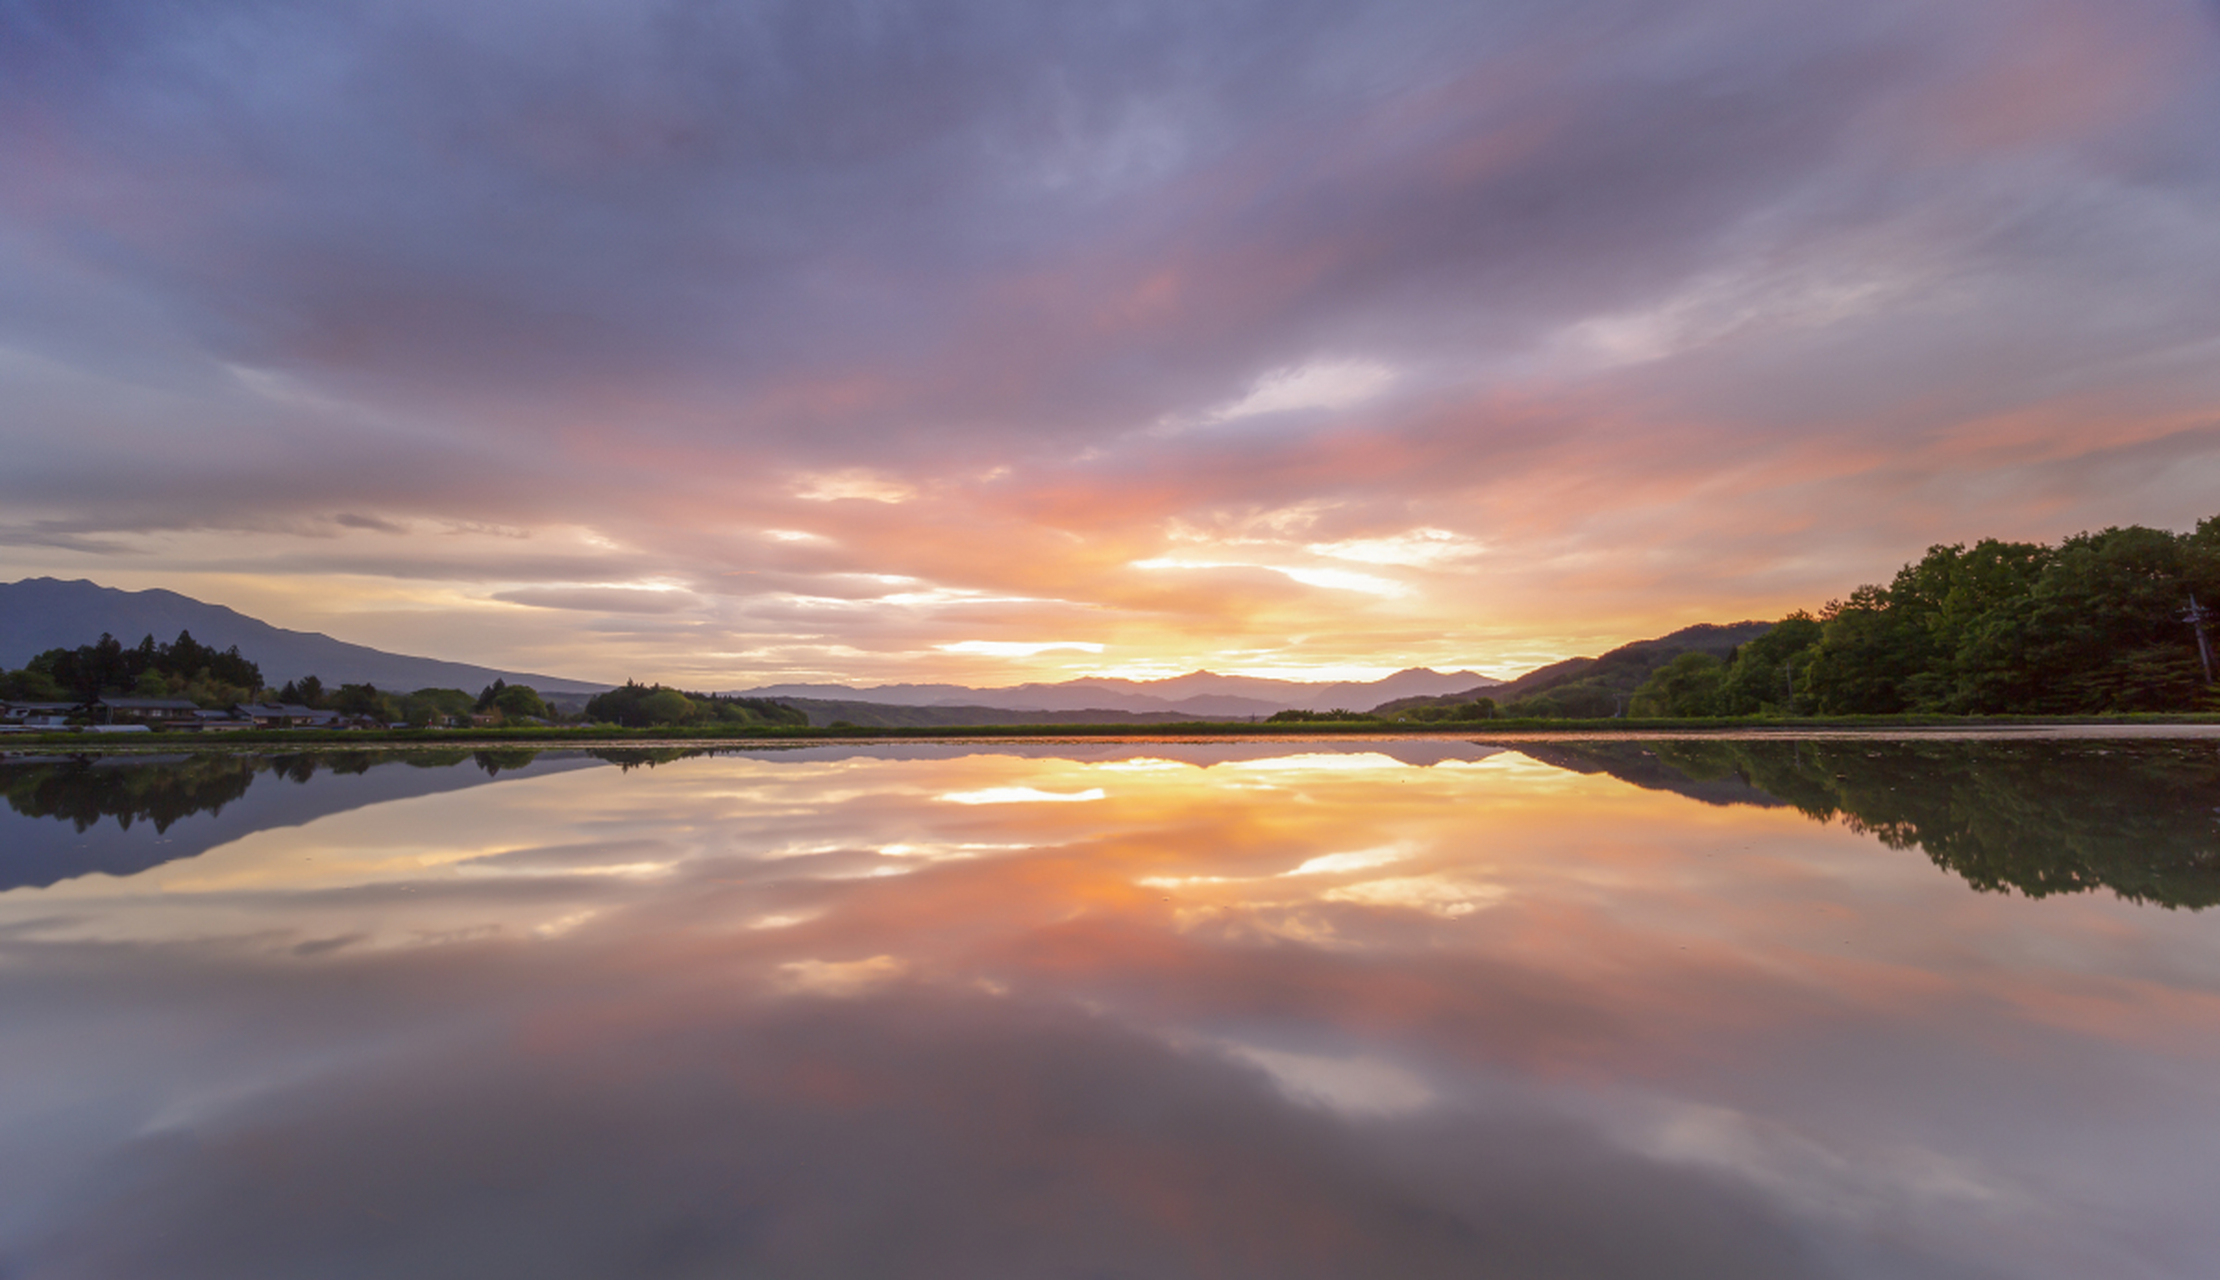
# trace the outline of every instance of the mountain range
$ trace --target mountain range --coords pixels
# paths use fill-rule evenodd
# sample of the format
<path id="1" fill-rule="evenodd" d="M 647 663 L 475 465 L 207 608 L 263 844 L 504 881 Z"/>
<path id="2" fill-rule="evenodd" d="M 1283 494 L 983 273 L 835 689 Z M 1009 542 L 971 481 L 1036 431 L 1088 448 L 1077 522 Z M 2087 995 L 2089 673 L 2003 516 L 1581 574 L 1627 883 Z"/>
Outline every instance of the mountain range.
<path id="1" fill-rule="evenodd" d="M 94 641 L 107 632 L 129 646 L 148 634 L 165 643 L 188 629 L 197 641 L 220 650 L 236 645 L 244 656 L 259 665 L 265 682 L 273 686 L 314 674 L 328 686 L 367 682 L 385 690 L 407 691 L 429 687 L 477 690 L 497 679 L 528 685 L 544 694 L 591 694 L 612 685 L 391 653 L 316 633 L 280 628 L 235 611 L 162 589 L 125 591 L 82 580 L 32 578 L 0 585 L 0 669 L 19 668 L 32 657 L 51 648 L 74 648 Z"/>
<path id="2" fill-rule="evenodd" d="M 1412 667 L 1375 681 L 1315 683 L 1199 671 L 1154 682 L 1105 677 L 983 688 L 946 684 L 892 684 L 861 687 L 833 684 L 776 684 L 745 690 L 743 696 L 818 700 L 920 708 L 983 707 L 1023 711 L 1060 712 L 1107 710 L 1141 713 L 1168 713 L 1195 718 L 1229 718 L 1268 715 L 1281 710 L 1367 709 L 1388 700 L 1476 691 L 1502 682 L 1470 671 L 1447 673 Z"/>
<path id="3" fill-rule="evenodd" d="M 41 577 L 0 585 L 0 669 L 18 668 L 41 651 L 82 646 L 106 632 L 131 645 L 146 634 L 166 642 L 188 629 L 199 642 L 221 649 L 235 645 L 260 666 L 266 683 L 276 685 L 314 673 L 328 686 L 368 682 L 388 691 L 447 686 L 473 692 L 497 678 L 530 686 L 544 695 L 585 695 L 612 688 L 610 684 L 396 654 L 314 633 L 280 628 L 230 609 L 162 589 L 127 591 L 80 581 Z M 835 684 L 777 684 L 741 691 L 746 696 L 844 703 L 849 718 L 863 724 L 855 705 L 940 709 L 939 714 L 885 721 L 949 723 L 944 711 L 959 707 L 1047 713 L 1113 711 L 1165 718 L 1244 718 L 1288 710 L 1365 709 L 1387 700 L 1472 691 L 1501 683 L 1469 671 L 1448 674 L 1417 667 L 1371 682 L 1308 682 L 1197 672 L 1153 682 L 1104 677 L 988 688 L 946 684 L 892 684 L 860 688 Z"/>

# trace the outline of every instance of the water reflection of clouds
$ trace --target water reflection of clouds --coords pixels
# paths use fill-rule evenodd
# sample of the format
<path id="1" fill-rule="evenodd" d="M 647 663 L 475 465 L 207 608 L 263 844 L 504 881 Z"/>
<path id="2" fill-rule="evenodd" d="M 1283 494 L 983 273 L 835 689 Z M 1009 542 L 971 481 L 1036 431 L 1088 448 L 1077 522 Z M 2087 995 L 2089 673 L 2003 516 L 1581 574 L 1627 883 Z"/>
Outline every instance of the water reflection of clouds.
<path id="1" fill-rule="evenodd" d="M 942 793 L 935 798 L 942 802 L 968 805 L 1089 802 L 1105 799 L 1108 792 L 1098 787 L 1071 792 L 1050 791 L 1028 786 L 1000 786 L 968 791 Z"/>
<path id="2" fill-rule="evenodd" d="M 11 1082 L 0 1128 L 58 1174 L 0 1173 L 0 1259 L 29 1274 L 304 1274 L 339 1250 L 367 1273 L 600 1275 L 748 1269 L 836 1274 L 1103 1272 L 1260 1275 L 1665 1274 L 2099 1274 L 2132 1223 L 2166 1250 L 2207 1242 L 2176 1210 L 2215 1129 L 2213 975 L 2181 960 L 2182 920 L 2094 899 L 2027 905 L 1973 895 L 1916 859 L 1782 810 L 1718 809 L 1558 770 L 1539 792 L 1502 756 L 1475 767 L 1286 765 L 1303 798 L 1228 788 L 1275 766 L 990 755 L 879 759 L 721 758 L 667 764 L 649 775 L 587 770 L 381 805 L 254 837 L 135 878 L 0 896 L 0 924 L 46 918 L 45 932 L 0 933 Z M 1089 804 L 950 805 L 934 797 L 1012 787 L 1073 795 L 1099 789 Z M 229 1080 L 251 1081 L 158 1133 L 144 1118 Z M 2107 1178 L 2053 1166 L 2067 1152 Z"/>

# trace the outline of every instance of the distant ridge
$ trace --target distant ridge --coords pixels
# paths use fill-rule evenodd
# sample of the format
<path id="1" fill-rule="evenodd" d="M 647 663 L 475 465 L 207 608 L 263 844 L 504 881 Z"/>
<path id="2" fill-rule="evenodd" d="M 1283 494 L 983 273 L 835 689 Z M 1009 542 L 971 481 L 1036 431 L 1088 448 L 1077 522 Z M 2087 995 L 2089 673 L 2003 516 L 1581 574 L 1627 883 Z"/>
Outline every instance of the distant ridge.
<path id="1" fill-rule="evenodd" d="M 1371 682 L 1308 682 L 1196 672 L 1152 682 L 1104 677 L 990 688 L 943 684 L 897 684 L 860 687 L 835 684 L 775 684 L 741 691 L 743 696 L 916 708 L 991 708 L 1011 711 L 1068 712 L 1109 710 L 1176 717 L 1221 719 L 1268 715 L 1281 710 L 1364 709 L 1387 699 L 1418 697 L 1489 688 L 1502 682 L 1470 671 L 1447 673 L 1414 667 Z"/>
<path id="2" fill-rule="evenodd" d="M 405 692 L 424 687 L 452 687 L 474 692 L 497 678 L 530 686 L 542 693 L 588 694 L 610 689 L 611 685 L 391 653 L 313 633 L 279 628 L 223 606 L 210 604 L 165 589 L 126 591 L 86 581 L 41 577 L 0 585 L 0 668 L 15 669 L 42 651 L 91 643 L 105 632 L 129 645 L 150 634 L 165 643 L 186 629 L 200 642 L 222 650 L 234 645 L 260 666 L 265 682 L 275 686 L 313 673 L 329 686 L 345 683 L 372 683 L 381 689 Z"/>
<path id="3" fill-rule="evenodd" d="M 1531 699 L 1546 700 L 1547 705 L 1534 707 L 1534 714 L 1583 716 L 1608 715 L 1624 707 L 1625 699 L 1657 670 L 1683 652 L 1702 652 L 1723 659 L 1737 647 L 1772 630 L 1773 622 L 1745 621 L 1729 624 L 1696 624 L 1657 638 L 1630 642 L 1597 657 L 1577 657 L 1550 664 L 1488 688 L 1473 688 L 1456 695 L 1402 697 L 1371 709 L 1383 714 L 1457 702 L 1474 695 L 1485 695 L 1504 707 Z"/>
<path id="4" fill-rule="evenodd" d="M 1198 671 L 1152 682 L 1107 677 L 985 688 L 948 684 L 898 684 L 858 687 L 836 684 L 775 684 L 739 691 L 744 696 L 790 700 L 818 718 L 885 725 L 1079 721 L 1084 711 L 1152 721 L 1263 717 L 1282 710 L 1362 710 L 1385 701 L 1492 690 L 1504 682 L 1470 671 L 1448 673 L 1413 667 L 1374 681 L 1308 682 Z M 219 649 L 237 645 L 273 686 L 313 673 L 329 685 L 367 682 L 392 692 L 442 686 L 474 691 L 498 678 L 549 694 L 587 695 L 613 685 L 386 652 L 316 633 L 280 628 L 238 612 L 163 589 L 128 591 L 83 581 L 40 577 L 0 585 L 0 668 L 17 668 L 41 651 L 90 643 L 105 632 L 130 645 L 146 634 L 167 642 L 183 631 Z"/>
<path id="5" fill-rule="evenodd" d="M 1148 725 L 1191 721 L 1197 717 L 1177 712 L 1138 712 L 1101 708 L 1073 710 L 1039 710 L 950 705 L 918 706 L 781 696 L 777 701 L 804 713 L 811 725 L 821 727 L 840 723 L 869 728 L 929 728 L 995 725 L 1120 724 Z"/>

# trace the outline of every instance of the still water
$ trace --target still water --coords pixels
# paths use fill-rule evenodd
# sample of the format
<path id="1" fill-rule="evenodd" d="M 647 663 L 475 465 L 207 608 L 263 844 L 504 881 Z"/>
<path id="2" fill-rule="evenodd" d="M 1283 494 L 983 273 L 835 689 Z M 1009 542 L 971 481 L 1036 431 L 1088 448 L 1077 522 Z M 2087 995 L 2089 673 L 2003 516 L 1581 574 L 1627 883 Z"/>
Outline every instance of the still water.
<path id="1" fill-rule="evenodd" d="M 762 752 L 343 753 L 0 760 L 0 1277 L 241 1277 L 2208 1277 L 2220 1271 L 2220 851 L 2220 743 L 2209 737 L 2110 741 L 1455 741 L 846 745 Z"/>

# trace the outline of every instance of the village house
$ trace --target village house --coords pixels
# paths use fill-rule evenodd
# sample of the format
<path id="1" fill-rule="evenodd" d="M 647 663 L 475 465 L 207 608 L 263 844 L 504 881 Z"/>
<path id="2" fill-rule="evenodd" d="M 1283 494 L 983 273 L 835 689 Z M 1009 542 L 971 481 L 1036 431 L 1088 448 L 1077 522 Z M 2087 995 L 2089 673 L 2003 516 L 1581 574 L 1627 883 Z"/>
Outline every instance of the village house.
<path id="1" fill-rule="evenodd" d="M 197 704 L 188 699 L 121 697 L 103 697 L 94 704 L 97 714 L 103 715 L 110 724 L 129 724 L 134 723 L 154 725 L 191 724 L 197 720 L 200 709 Z"/>
<path id="2" fill-rule="evenodd" d="M 327 727 L 337 723 L 340 717 L 334 712 L 314 709 L 302 705 L 265 703 L 241 706 L 238 710 L 258 728 L 282 728 Z"/>
<path id="3" fill-rule="evenodd" d="M 66 728 L 72 716 L 82 714 L 83 704 L 69 702 L 37 702 L 17 701 L 0 703 L 0 728 L 9 731 L 33 731 Z"/>

